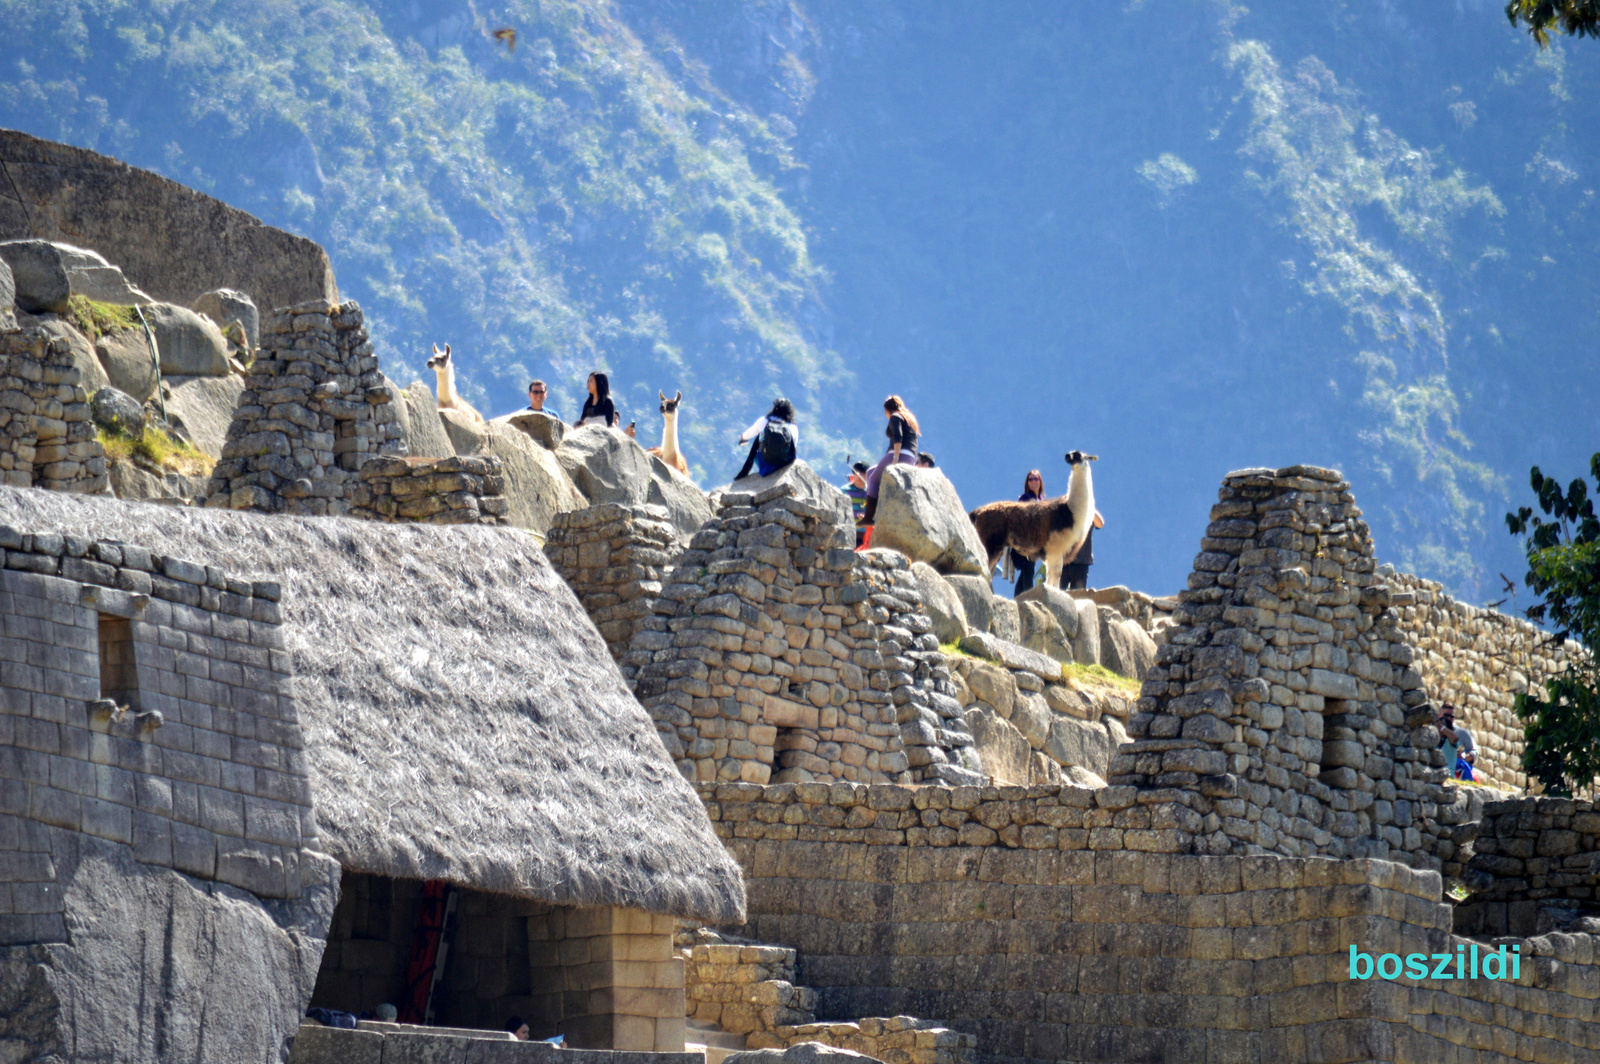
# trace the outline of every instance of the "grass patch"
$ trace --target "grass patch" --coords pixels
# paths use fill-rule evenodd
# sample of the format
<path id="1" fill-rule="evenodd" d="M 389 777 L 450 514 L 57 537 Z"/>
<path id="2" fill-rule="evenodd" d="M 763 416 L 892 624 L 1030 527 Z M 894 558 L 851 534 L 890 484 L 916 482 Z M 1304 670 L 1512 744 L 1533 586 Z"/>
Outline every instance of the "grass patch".
<path id="1" fill-rule="evenodd" d="M 939 647 L 940 652 L 948 656 L 975 658 L 975 656 L 962 649 L 957 642 L 951 642 L 949 643 L 941 643 Z"/>
<path id="2" fill-rule="evenodd" d="M 1118 687 L 1137 696 L 1142 686 L 1140 681 L 1119 674 L 1099 664 L 1075 663 L 1062 668 L 1065 672 L 1081 683 L 1089 682 Z"/>
<path id="3" fill-rule="evenodd" d="M 189 443 L 172 439 L 155 426 L 147 426 L 140 435 L 134 437 L 102 428 L 98 432 L 98 438 L 109 462 L 128 461 L 163 473 L 170 472 L 188 476 L 210 475 L 216 461 Z"/>
<path id="4" fill-rule="evenodd" d="M 102 335 L 134 327 L 139 321 L 135 308 L 98 302 L 81 295 L 71 295 L 68 301 L 68 310 L 62 315 L 93 343 Z"/>

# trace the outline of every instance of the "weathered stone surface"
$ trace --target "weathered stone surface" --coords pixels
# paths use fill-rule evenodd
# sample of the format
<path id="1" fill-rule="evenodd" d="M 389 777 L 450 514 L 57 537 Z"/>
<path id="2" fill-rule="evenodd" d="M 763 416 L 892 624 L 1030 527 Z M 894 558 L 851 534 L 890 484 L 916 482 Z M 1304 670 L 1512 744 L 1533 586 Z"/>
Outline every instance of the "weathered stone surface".
<path id="1" fill-rule="evenodd" d="M 828 516 L 824 519 L 837 526 L 848 529 L 853 527 L 853 515 L 849 499 L 840 489 L 825 480 L 804 460 L 797 461 L 765 478 L 750 476 L 711 492 L 711 500 L 713 507 L 720 507 L 721 495 L 733 491 L 760 499 L 780 486 L 789 486 L 793 498 L 824 511 Z"/>
<path id="2" fill-rule="evenodd" d="M 143 327 L 136 327 L 103 334 L 95 342 L 95 353 L 109 384 L 143 402 L 154 397 L 157 383 L 156 367 Z"/>
<path id="3" fill-rule="evenodd" d="M 657 457 L 647 455 L 650 478 L 644 503 L 664 506 L 680 535 L 689 536 L 712 518 L 714 512 L 707 496 L 693 480 Z"/>
<path id="4" fill-rule="evenodd" d="M 1072 641 L 1072 649 L 1075 661 L 1081 664 L 1101 664 L 1100 620 L 1095 603 L 1085 599 L 1074 599 L 1079 618 L 1078 630 Z"/>
<path id="5" fill-rule="evenodd" d="M 1080 621 L 1077 600 L 1057 587 L 1038 584 L 1015 599 L 1020 604 L 1024 602 L 1036 602 L 1048 608 L 1054 616 L 1069 642 L 1077 637 Z"/>
<path id="6" fill-rule="evenodd" d="M 221 329 L 226 329 L 235 319 L 241 323 L 252 351 L 260 345 L 260 315 L 254 301 L 246 293 L 226 288 L 204 292 L 192 305 L 194 310 L 210 319 Z"/>
<path id="7" fill-rule="evenodd" d="M 882 476 L 873 546 L 897 550 L 915 561 L 925 561 L 941 572 L 983 576 L 987 571 L 987 558 L 965 508 L 949 479 L 939 470 L 897 464 L 886 467 Z"/>
<path id="8" fill-rule="evenodd" d="M 509 523 L 544 535 L 555 514 L 584 508 L 587 504 L 553 454 L 522 432 L 502 421 L 487 422 L 487 431 L 481 442 L 481 453 L 493 455 L 501 459 L 505 481 L 505 496 L 510 504 Z"/>
<path id="9" fill-rule="evenodd" d="M 1018 691 L 1011 722 L 1033 749 L 1045 749 L 1048 742 L 1053 714 L 1044 698 L 1036 693 Z"/>
<path id="10" fill-rule="evenodd" d="M 973 633 L 963 638 L 960 645 L 962 650 L 979 657 L 998 662 L 1013 670 L 1024 670 L 1032 673 L 1047 681 L 1055 681 L 1061 678 L 1062 672 L 1060 663 L 1037 652 L 1016 644 L 985 633 Z"/>
<path id="11" fill-rule="evenodd" d="M 912 567 L 923 601 L 923 607 L 930 619 L 934 632 L 941 644 L 957 642 L 967 633 L 968 625 L 964 608 L 958 594 L 938 571 L 925 562 L 915 562 Z"/>
<path id="12" fill-rule="evenodd" d="M 967 671 L 966 681 L 973 695 L 996 709 L 1003 718 L 1008 719 L 1013 715 L 1017 696 L 1016 684 L 1008 670 L 984 661 L 973 661 Z"/>
<path id="13" fill-rule="evenodd" d="M 131 397 L 117 389 L 108 386 L 100 388 L 91 399 L 91 415 L 99 427 L 135 437 L 143 430 L 144 414 L 142 405 Z"/>
<path id="14" fill-rule="evenodd" d="M 803 1042 L 783 1050 L 765 1049 L 733 1053 L 724 1058 L 724 1064 L 869 1064 L 877 1059 L 860 1053 L 825 1045 L 819 1042 Z"/>
<path id="15" fill-rule="evenodd" d="M 41 329 L 50 338 L 64 340 L 70 346 L 73 364 L 78 368 L 82 385 L 88 395 L 92 396 L 98 389 L 111 383 L 87 337 L 68 321 L 51 316 L 36 318 L 25 314 L 19 322 L 24 325 Z"/>
<path id="16" fill-rule="evenodd" d="M 46 240 L 23 239 L 0 242 L 0 256 L 10 268 L 14 284 L 14 300 L 18 308 L 29 313 L 58 312 L 66 309 L 71 289 L 62 255 L 59 249 Z"/>
<path id="17" fill-rule="evenodd" d="M 0 258 L 0 329 L 11 328 L 15 326 L 15 283 L 9 265 L 4 260 Z"/>
<path id="18" fill-rule="evenodd" d="M 209 485 L 209 476 L 188 476 L 170 472 L 159 475 L 129 460 L 108 464 L 107 471 L 111 491 L 118 499 L 133 500 L 191 499 L 205 496 Z"/>
<path id="19" fill-rule="evenodd" d="M 319 299 L 338 301 L 338 292 L 328 257 L 315 242 L 265 225 L 251 215 L 160 176 L 97 153 L 7 130 L 0 132 L 0 160 L 9 179 L 7 196 L 0 197 L 0 238 L 42 238 L 90 248 L 118 266 L 134 284 L 157 299 L 187 306 L 205 291 L 224 286 L 248 293 L 258 308 L 277 308 Z"/>
<path id="20" fill-rule="evenodd" d="M 666 506 L 672 522 L 681 535 L 691 533 L 712 517 L 711 504 L 693 482 L 648 454 L 620 430 L 593 424 L 568 432 L 554 455 L 590 505 L 608 502 L 635 504 L 650 503 Z M 793 465 L 774 477 L 791 473 Z M 741 481 L 740 490 L 747 490 L 746 483 Z M 753 479 L 748 483 L 762 483 Z"/>
<path id="21" fill-rule="evenodd" d="M 439 408 L 435 406 L 437 417 L 455 455 L 480 453 L 488 438 L 488 427 L 486 422 L 479 420 L 464 412 L 453 408 Z"/>
<path id="22" fill-rule="evenodd" d="M 129 847 L 73 833 L 52 831 L 58 842 L 53 855 L 57 881 L 69 920 L 69 940 L 0 949 L 0 1012 L 9 1017 L 4 1040 L 18 1060 L 130 1061 L 211 1060 L 274 1064 L 284 1058 L 314 984 L 338 889 L 338 867 L 331 859 L 303 852 L 300 865 L 306 892 L 298 901 L 265 903 L 249 893 L 136 862 Z"/>
<path id="23" fill-rule="evenodd" d="M 1110 736 L 1103 725 L 1061 715 L 1054 715 L 1050 724 L 1049 734 L 1044 749 L 1051 758 L 1061 764 L 1080 766 L 1102 777 L 1107 776 L 1110 757 L 1113 748 Z"/>
<path id="24" fill-rule="evenodd" d="M 226 377 L 231 371 L 225 339 L 214 323 L 186 307 L 170 304 L 156 303 L 143 308 L 143 314 L 156 338 L 162 375 Z"/>
<path id="25" fill-rule="evenodd" d="M 419 379 L 402 391 L 392 381 L 387 382 L 398 399 L 395 405 L 397 418 L 401 427 L 408 454 L 415 457 L 444 458 L 457 453 L 446 431 L 438 410 L 435 396 L 427 384 Z"/>
<path id="26" fill-rule="evenodd" d="M 1071 643 L 1054 614 L 1043 602 L 1032 600 L 1016 602 L 1021 630 L 1021 644 L 1065 664 L 1073 662 Z"/>
<path id="27" fill-rule="evenodd" d="M 965 712 L 964 719 L 982 763 L 984 773 L 999 784 L 1027 785 L 1031 780 L 1033 746 L 1012 723 L 1000 717 L 996 711 L 979 706 L 975 706 Z"/>
<path id="28" fill-rule="evenodd" d="M 1157 648 L 1153 639 L 1137 624 L 1109 606 L 1097 606 L 1100 634 L 1100 664 L 1120 675 L 1142 680 L 1155 661 Z"/>
<path id="29" fill-rule="evenodd" d="M 945 576 L 946 581 L 961 601 L 969 632 L 993 632 L 995 604 L 998 600 L 992 591 L 989 580 L 981 576 L 953 575 Z"/>
<path id="30" fill-rule="evenodd" d="M 558 418 L 542 412 L 524 410 L 496 420 L 503 420 L 529 436 L 546 449 L 553 451 L 559 447 L 567 431 L 567 425 Z"/>
<path id="31" fill-rule="evenodd" d="M 98 302 L 123 306 L 144 305 L 153 302 L 150 296 L 130 284 L 119 267 L 110 263 L 97 252 L 57 242 L 54 246 L 60 251 L 72 293 Z"/>
<path id="32" fill-rule="evenodd" d="M 197 448 L 213 458 L 220 458 L 230 424 L 245 386 L 245 379 L 237 374 L 221 377 L 167 377 L 162 381 L 168 420 L 182 427 Z"/>
<path id="33" fill-rule="evenodd" d="M 998 638 L 1009 642 L 1021 644 L 1022 636 L 1018 607 L 1013 600 L 997 596 L 993 599 L 990 632 Z"/>

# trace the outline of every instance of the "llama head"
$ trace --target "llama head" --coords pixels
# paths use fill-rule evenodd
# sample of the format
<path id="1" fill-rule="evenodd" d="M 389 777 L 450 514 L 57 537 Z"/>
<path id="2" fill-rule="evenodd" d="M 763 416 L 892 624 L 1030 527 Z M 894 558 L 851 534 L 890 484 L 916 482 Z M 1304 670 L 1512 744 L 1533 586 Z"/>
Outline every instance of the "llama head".
<path id="1" fill-rule="evenodd" d="M 427 367 L 441 373 L 450 367 L 451 348 L 447 342 L 442 353 L 437 344 L 433 344 L 433 357 L 427 360 Z"/>
<path id="2" fill-rule="evenodd" d="M 1094 461 L 1098 460 L 1098 456 L 1086 454 L 1080 451 L 1075 450 L 1066 453 L 1065 460 L 1069 466 L 1076 467 Z"/>
<path id="3" fill-rule="evenodd" d="M 677 391 L 675 397 L 671 399 L 666 398 L 663 391 L 658 390 L 658 396 L 660 400 L 660 411 L 663 415 L 674 416 L 676 415 L 682 396 L 681 390 Z"/>

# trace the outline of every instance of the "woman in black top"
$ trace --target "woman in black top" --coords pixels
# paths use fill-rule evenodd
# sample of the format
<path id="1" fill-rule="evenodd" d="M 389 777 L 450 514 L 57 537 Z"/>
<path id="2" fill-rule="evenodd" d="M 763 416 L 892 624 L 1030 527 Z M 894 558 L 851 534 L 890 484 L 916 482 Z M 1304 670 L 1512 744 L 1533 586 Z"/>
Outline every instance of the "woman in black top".
<path id="1" fill-rule="evenodd" d="M 589 375 L 587 382 L 589 397 L 585 402 L 576 425 L 580 426 L 590 419 L 599 419 L 606 427 L 614 427 L 618 421 L 614 405 L 609 396 L 609 378 L 604 372 L 594 372 Z"/>
<path id="2" fill-rule="evenodd" d="M 883 471 L 890 464 L 916 465 L 918 456 L 917 446 L 920 433 L 920 428 L 916 418 L 899 395 L 891 395 L 884 402 L 883 408 L 888 421 L 886 429 L 889 445 L 885 454 L 866 476 L 867 501 L 864 516 L 865 538 L 861 550 L 870 548 L 881 479 Z"/>
<path id="3" fill-rule="evenodd" d="M 1017 575 L 1014 590 L 1014 598 L 1031 589 L 1035 584 L 1036 564 L 1035 560 L 1025 557 L 1013 549 L 1011 553 L 1011 561 Z M 1037 501 L 1045 498 L 1041 472 L 1035 468 L 1026 475 L 1024 492 L 1018 497 L 1018 501 Z"/>

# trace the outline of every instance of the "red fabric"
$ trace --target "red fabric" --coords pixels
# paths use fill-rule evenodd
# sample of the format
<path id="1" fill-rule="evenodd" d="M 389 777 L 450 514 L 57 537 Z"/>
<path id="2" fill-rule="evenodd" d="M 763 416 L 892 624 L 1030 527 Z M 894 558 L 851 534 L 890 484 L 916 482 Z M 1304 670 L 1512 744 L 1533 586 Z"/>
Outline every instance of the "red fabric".
<path id="1" fill-rule="evenodd" d="M 434 973 L 445 924 L 448 893 L 448 885 L 442 881 L 424 881 L 421 901 L 405 976 L 405 993 L 398 1010 L 398 1021 L 407 1024 L 424 1024 L 434 978 Z"/>

